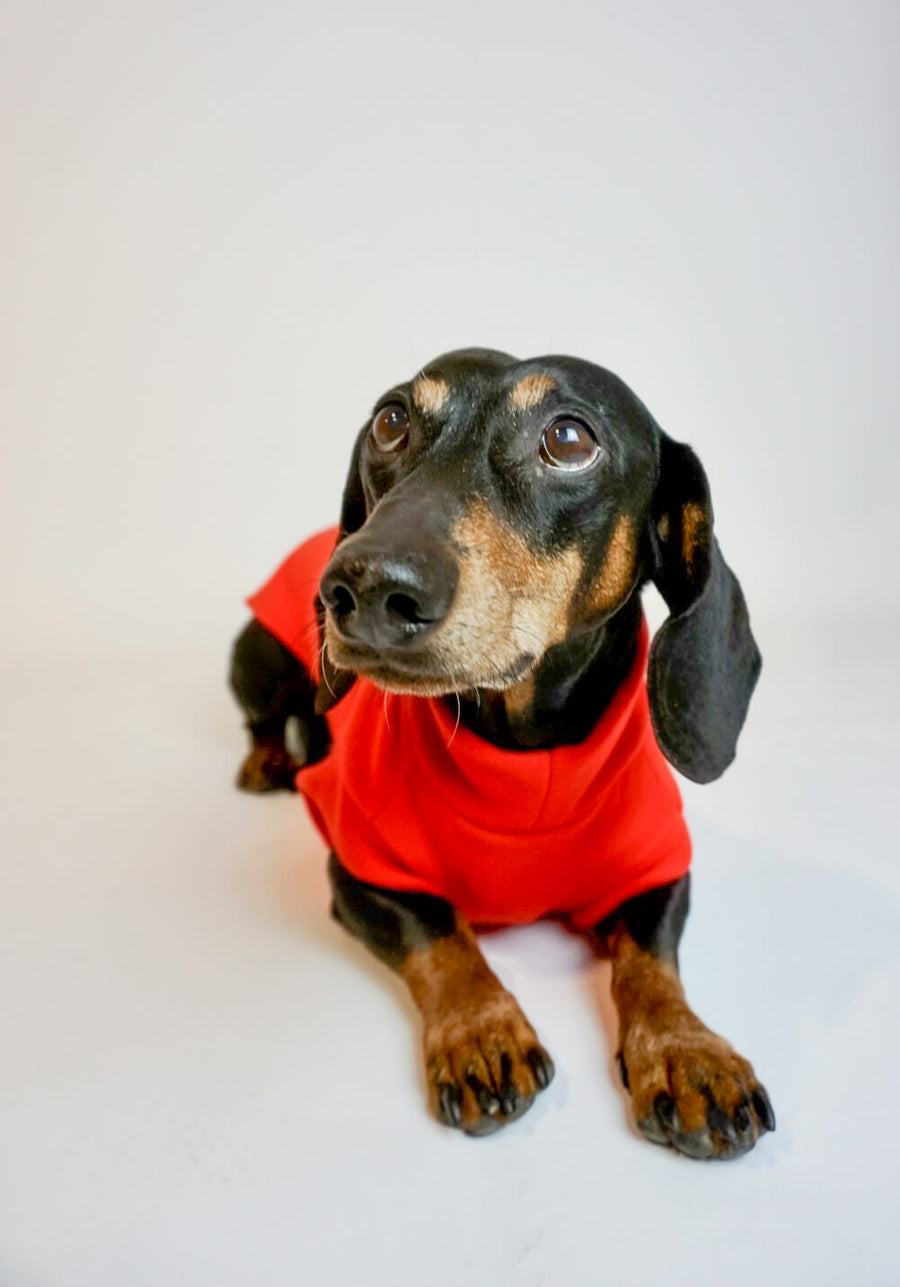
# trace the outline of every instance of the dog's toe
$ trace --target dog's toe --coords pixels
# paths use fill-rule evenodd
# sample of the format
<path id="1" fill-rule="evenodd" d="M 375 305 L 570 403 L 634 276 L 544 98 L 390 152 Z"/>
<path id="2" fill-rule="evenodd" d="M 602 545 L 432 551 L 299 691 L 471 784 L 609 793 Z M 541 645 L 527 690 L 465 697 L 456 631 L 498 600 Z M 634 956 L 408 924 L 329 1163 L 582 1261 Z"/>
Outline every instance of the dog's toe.
<path id="1" fill-rule="evenodd" d="M 448 1014 L 425 1030 L 426 1067 L 432 1111 L 440 1122 L 475 1136 L 487 1135 L 522 1116 L 529 1109 L 538 1093 L 549 1084 L 553 1074 L 553 1061 L 540 1044 L 514 999 L 504 992 L 481 1013 L 461 1017 Z"/>
<path id="2" fill-rule="evenodd" d="M 722 1039 L 695 1020 L 688 1031 L 655 1033 L 650 1041 L 645 1033 L 631 1034 L 619 1058 L 631 1095 L 637 1127 L 648 1140 L 669 1146 L 691 1158 L 734 1158 L 750 1150 L 762 1134 L 775 1128 L 775 1118 L 767 1093 L 757 1080 L 751 1066 Z"/>

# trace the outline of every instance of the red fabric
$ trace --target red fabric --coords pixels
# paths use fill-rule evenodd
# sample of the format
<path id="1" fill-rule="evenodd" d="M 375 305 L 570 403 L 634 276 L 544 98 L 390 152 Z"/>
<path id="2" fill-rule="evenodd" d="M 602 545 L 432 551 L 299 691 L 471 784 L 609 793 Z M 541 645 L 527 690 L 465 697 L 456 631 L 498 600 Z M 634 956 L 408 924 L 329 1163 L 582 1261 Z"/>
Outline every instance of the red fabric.
<path id="1" fill-rule="evenodd" d="M 441 895 L 477 924 L 526 923 L 554 913 L 566 913 L 577 928 L 587 928 L 629 898 L 683 876 L 690 863 L 690 845 L 676 782 L 656 743 L 650 721 L 645 681 L 649 631 L 644 621 L 634 668 L 600 721 L 583 743 L 546 750 L 513 751 L 497 748 L 457 722 L 452 701 L 387 694 L 361 677 L 327 717 L 334 746 L 322 762 L 299 770 L 296 783 L 323 838 L 355 877 L 386 888 Z M 336 528 L 316 535 L 297 549 L 248 603 L 253 613 L 318 679 L 319 662 L 314 600 L 319 577 L 336 543 Z"/>

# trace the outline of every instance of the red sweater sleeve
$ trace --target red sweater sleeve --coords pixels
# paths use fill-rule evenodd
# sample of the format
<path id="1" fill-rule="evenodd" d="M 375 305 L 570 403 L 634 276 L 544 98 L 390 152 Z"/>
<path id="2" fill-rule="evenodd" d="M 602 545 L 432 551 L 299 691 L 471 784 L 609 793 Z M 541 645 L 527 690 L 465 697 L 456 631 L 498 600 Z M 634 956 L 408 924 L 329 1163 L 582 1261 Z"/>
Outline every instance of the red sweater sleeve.
<path id="1" fill-rule="evenodd" d="M 288 556 L 264 585 L 246 600 L 254 617 L 300 660 L 311 675 L 318 679 L 319 645 L 315 603 L 320 575 L 336 543 L 338 528 L 330 528 L 308 539 Z"/>

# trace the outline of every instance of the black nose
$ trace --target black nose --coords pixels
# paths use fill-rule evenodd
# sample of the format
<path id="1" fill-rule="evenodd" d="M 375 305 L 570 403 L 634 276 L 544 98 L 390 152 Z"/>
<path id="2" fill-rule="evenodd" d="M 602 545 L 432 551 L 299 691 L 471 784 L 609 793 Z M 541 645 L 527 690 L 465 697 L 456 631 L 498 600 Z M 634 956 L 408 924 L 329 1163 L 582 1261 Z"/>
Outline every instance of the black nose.
<path id="1" fill-rule="evenodd" d="M 439 554 L 430 555 L 423 552 L 388 552 L 348 546 L 346 550 L 339 548 L 323 574 L 319 589 L 321 597 L 330 610 L 338 630 L 346 639 L 380 649 L 414 645 L 443 621 L 449 609 L 455 588 L 455 572 Z"/>

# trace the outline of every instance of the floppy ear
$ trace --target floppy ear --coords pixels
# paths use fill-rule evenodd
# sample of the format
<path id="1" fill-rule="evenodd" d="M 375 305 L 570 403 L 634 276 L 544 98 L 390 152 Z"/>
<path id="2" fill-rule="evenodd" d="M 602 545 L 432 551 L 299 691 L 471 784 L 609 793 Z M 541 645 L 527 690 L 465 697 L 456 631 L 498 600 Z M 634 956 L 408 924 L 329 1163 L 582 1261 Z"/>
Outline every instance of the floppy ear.
<path id="1" fill-rule="evenodd" d="M 359 530 L 365 523 L 367 516 L 367 504 L 361 477 L 360 460 L 363 446 L 369 427 L 368 422 L 357 436 L 352 453 L 350 465 L 343 493 L 338 543 L 347 536 Z"/>
<path id="2" fill-rule="evenodd" d="M 321 678 L 315 696 L 314 704 L 316 713 L 321 715 L 332 709 L 351 688 L 357 676 L 351 671 L 338 668 L 332 663 L 326 646 L 324 632 L 325 606 L 317 595 L 316 609 L 319 632 Z M 367 505 L 360 472 L 360 458 L 363 444 L 368 428 L 368 423 L 359 433 L 355 442 L 343 495 L 337 544 L 361 528 L 367 519 Z"/>
<path id="3" fill-rule="evenodd" d="M 649 533 L 655 566 L 652 577 L 671 613 L 651 643 L 648 671 L 648 690 L 651 716 L 658 743 L 672 765 L 690 779 L 702 784 L 718 778 L 734 758 L 737 739 L 761 668 L 761 658 L 750 628 L 749 617 L 740 585 L 723 558 L 713 531 L 713 515 L 707 479 L 702 465 L 692 449 L 662 434 L 659 475 Z"/>

